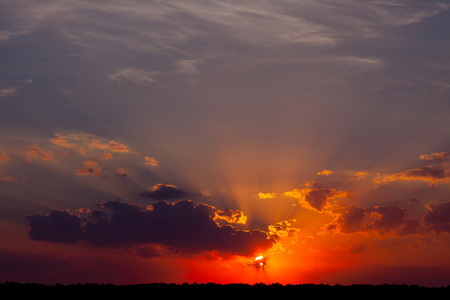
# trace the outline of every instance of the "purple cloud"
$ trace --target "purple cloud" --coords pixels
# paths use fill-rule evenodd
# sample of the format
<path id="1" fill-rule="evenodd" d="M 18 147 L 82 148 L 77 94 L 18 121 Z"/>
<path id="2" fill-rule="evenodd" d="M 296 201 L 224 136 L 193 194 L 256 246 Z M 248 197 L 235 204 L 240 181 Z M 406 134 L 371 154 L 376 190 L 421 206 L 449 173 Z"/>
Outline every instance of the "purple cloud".
<path id="1" fill-rule="evenodd" d="M 214 220 L 216 213 L 216 208 L 205 204 L 194 205 L 190 200 L 180 200 L 171 204 L 164 201 L 160 201 L 152 205 L 150 209 L 143 209 L 139 205 L 117 202 L 106 202 L 101 204 L 99 209 L 93 211 L 85 218 L 72 214 L 55 210 L 47 215 L 38 214 L 27 217 L 30 224 L 29 238 L 36 240 L 63 243 L 70 243 L 80 241 L 84 241 L 99 247 L 104 247 L 108 246 L 125 248 L 139 245 L 152 244 L 161 244 L 181 251 L 185 253 L 199 253 L 205 251 L 214 251 L 244 255 L 249 255 L 270 248 L 273 242 L 266 232 L 255 230 L 250 231 L 238 230 L 230 225 L 219 226 Z"/>

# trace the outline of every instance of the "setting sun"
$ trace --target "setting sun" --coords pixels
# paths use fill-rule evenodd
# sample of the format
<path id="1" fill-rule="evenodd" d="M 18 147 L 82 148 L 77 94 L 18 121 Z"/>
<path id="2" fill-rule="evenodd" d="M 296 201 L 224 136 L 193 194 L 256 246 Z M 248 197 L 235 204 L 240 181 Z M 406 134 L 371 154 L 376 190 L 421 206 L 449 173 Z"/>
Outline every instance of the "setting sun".
<path id="1" fill-rule="evenodd" d="M 266 258 L 264 256 L 260 255 L 260 256 L 255 257 L 254 261 L 251 263 L 249 264 L 253 267 L 258 270 L 260 269 L 264 269 L 266 266 Z"/>

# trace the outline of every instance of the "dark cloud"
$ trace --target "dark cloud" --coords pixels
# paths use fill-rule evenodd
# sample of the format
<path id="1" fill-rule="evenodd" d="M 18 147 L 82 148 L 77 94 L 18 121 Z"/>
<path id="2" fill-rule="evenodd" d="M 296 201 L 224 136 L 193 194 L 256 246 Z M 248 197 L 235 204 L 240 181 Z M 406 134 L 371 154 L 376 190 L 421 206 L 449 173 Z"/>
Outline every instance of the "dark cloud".
<path id="1" fill-rule="evenodd" d="M 53 210 L 49 215 L 36 214 L 31 216 L 27 216 L 27 219 L 30 225 L 31 229 L 29 232 L 29 237 L 34 240 L 41 241 L 46 241 L 62 243 L 72 243 L 81 239 L 83 235 L 81 227 L 81 219 L 76 215 L 71 214 L 66 211 Z"/>
<path id="2" fill-rule="evenodd" d="M 421 220 L 411 218 L 407 218 L 405 219 L 404 219 L 401 225 L 397 230 L 397 234 L 402 236 L 409 235 L 421 234 L 424 233 L 425 228 L 421 221 Z"/>
<path id="3" fill-rule="evenodd" d="M 382 234 L 389 233 L 390 231 L 398 229 L 402 224 L 405 218 L 406 214 L 405 210 L 401 208 L 397 207 L 376 207 L 365 212 L 368 213 L 372 220 L 371 224 L 366 227 Z"/>
<path id="4" fill-rule="evenodd" d="M 180 199 L 184 196 L 188 195 L 188 193 L 183 191 L 175 186 L 171 185 L 162 184 L 158 184 L 153 187 L 153 191 L 148 191 L 139 193 L 139 195 L 156 200 Z"/>
<path id="5" fill-rule="evenodd" d="M 364 228 L 365 210 L 361 208 L 351 205 L 344 208 L 338 215 L 337 219 L 336 224 L 332 224 L 328 229 L 333 230 L 337 228 L 338 224 L 341 232 L 350 234 L 351 233 L 362 231 Z"/>
<path id="6" fill-rule="evenodd" d="M 408 218 L 405 210 L 399 207 L 384 207 L 362 208 L 350 205 L 341 209 L 337 215 L 335 223 L 329 225 L 327 230 L 339 230 L 340 232 L 348 234 L 360 232 L 374 232 L 380 234 L 386 234 L 390 233 L 396 235 L 407 235 L 420 234 L 424 232 L 424 228 L 422 222 L 418 219 Z"/>
<path id="7" fill-rule="evenodd" d="M 438 234 L 443 233 L 450 233 L 450 201 L 444 203 L 428 205 L 427 207 L 431 210 L 424 218 L 424 223 L 426 224 L 427 228 L 434 231 Z"/>
<path id="8" fill-rule="evenodd" d="M 159 244 L 179 250 L 185 253 L 197 253 L 205 251 L 217 251 L 223 253 L 232 253 L 242 255 L 252 254 L 256 251 L 262 251 L 267 249 L 272 245 L 272 241 L 265 232 L 257 230 L 250 231 L 238 230 L 230 225 L 219 226 L 214 220 L 216 209 L 205 204 L 194 205 L 190 200 L 180 200 L 172 204 L 162 201 L 153 204 L 150 209 L 142 209 L 139 205 L 117 202 L 106 202 L 100 205 L 100 209 L 92 211 L 83 219 L 79 216 L 66 212 L 54 211 L 47 215 L 36 214 L 28 217 L 31 229 L 28 236 L 35 240 L 65 243 L 84 241 L 100 247 L 107 246 L 127 248 L 134 245 Z"/>

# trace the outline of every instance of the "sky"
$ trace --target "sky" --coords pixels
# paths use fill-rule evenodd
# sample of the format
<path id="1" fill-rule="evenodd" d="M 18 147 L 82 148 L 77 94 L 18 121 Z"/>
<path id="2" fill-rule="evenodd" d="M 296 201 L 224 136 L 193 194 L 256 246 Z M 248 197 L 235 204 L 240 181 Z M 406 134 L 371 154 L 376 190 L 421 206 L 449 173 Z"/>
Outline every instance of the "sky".
<path id="1" fill-rule="evenodd" d="M 450 51 L 450 2 L 443 0 L 328 0 L 233 1 L 69 0 L 22 1 L 0 0 L 0 281 L 33 282 L 47 284 L 100 283 L 129 284 L 158 282 L 322 284 L 415 284 L 423 286 L 450 285 Z"/>

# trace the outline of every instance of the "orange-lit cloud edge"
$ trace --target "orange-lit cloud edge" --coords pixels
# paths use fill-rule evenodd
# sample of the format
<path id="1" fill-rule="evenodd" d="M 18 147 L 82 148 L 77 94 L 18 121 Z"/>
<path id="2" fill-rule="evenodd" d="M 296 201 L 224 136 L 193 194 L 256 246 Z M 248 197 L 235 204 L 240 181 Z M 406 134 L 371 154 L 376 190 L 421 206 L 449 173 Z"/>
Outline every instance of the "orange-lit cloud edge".
<path id="1" fill-rule="evenodd" d="M 247 212 L 234 208 L 223 209 L 199 202 L 195 204 L 188 198 L 200 195 L 184 191 L 169 183 L 160 183 L 140 195 L 155 202 L 146 206 L 128 202 L 110 202 L 99 204 L 97 209 L 81 207 L 76 211 L 54 210 L 50 213 L 29 215 L 29 238 L 43 247 L 56 244 L 77 249 L 82 245 L 88 249 L 119 253 L 143 262 L 161 273 L 159 277 L 148 276 L 150 281 L 228 282 L 306 283 L 336 282 L 358 280 L 350 275 L 341 275 L 353 269 L 362 272 L 364 268 L 374 268 L 383 275 L 378 267 L 392 266 L 405 271 L 412 260 L 419 266 L 441 266 L 447 248 L 439 246 L 448 242 L 450 207 L 450 201 L 421 204 L 426 209 L 422 215 L 411 216 L 405 207 L 395 205 L 383 206 L 377 205 L 367 206 L 358 198 L 368 189 L 396 183 L 426 183 L 431 190 L 450 181 L 449 152 L 420 154 L 424 166 L 391 174 L 372 174 L 368 171 L 347 172 L 343 175 L 337 170 L 324 170 L 316 173 L 319 177 L 287 191 L 255 191 L 254 198 L 263 201 L 285 201 L 297 212 L 291 218 L 275 220 L 264 228 L 249 228 Z M 29 164 L 31 159 L 54 163 L 67 155 L 67 150 L 78 154 L 84 167 L 72 170 L 75 176 L 86 175 L 97 177 L 104 175 L 98 163 L 106 164 L 114 160 L 116 154 L 131 154 L 129 147 L 113 140 L 104 140 L 88 134 L 56 134 L 50 143 L 57 147 L 50 151 L 33 144 L 19 154 Z M 146 155 L 138 154 L 144 167 L 158 167 L 157 160 Z M 8 164 L 13 160 L 5 149 L 0 149 L 0 164 Z M 264 269 L 255 268 L 254 261 L 257 256 L 264 256 Z M 115 173 L 126 178 L 128 172 L 120 166 Z M 183 273 L 172 278 L 163 269 L 174 271 Z M 382 280 L 382 275 L 371 275 L 366 280 Z M 12 181 L 12 177 L 2 173 L 1 181 Z M 427 249 L 432 249 L 433 257 L 422 254 Z M 341 190 L 341 183 L 343 178 L 348 188 Z M 322 184 L 323 176 L 328 179 Z M 336 180 L 327 180 L 334 176 Z"/>

